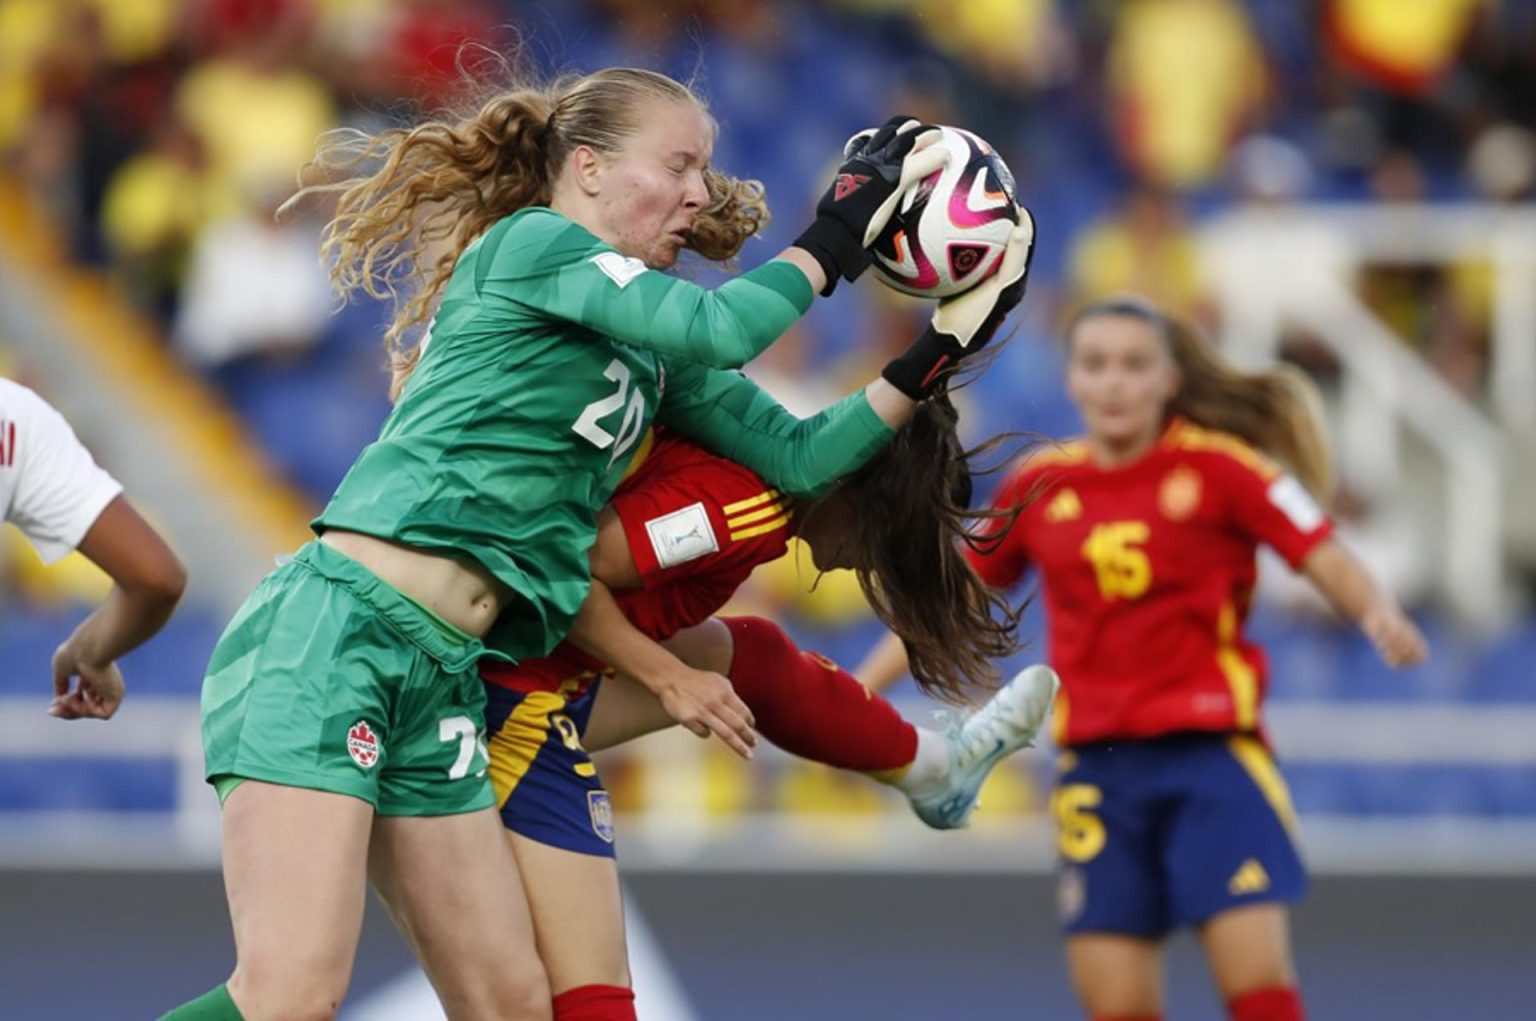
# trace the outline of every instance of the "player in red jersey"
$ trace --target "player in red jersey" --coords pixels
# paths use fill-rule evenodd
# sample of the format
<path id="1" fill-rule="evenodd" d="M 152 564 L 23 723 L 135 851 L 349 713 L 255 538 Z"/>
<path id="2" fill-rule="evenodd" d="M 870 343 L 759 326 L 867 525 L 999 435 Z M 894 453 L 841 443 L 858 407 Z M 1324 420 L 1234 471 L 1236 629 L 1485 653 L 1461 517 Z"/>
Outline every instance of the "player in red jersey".
<path id="1" fill-rule="evenodd" d="M 1289 948 L 1287 902 L 1299 899 L 1306 885 L 1288 793 L 1267 749 L 1259 712 L 1266 685 L 1266 657 L 1242 632 L 1256 578 L 1255 549 L 1269 544 L 1363 630 L 1394 668 L 1422 661 L 1427 647 L 1415 626 L 1331 535 L 1332 525 L 1315 500 L 1328 490 L 1329 455 L 1306 380 L 1288 369 L 1248 375 L 1229 367 L 1193 333 L 1138 300 L 1121 299 L 1090 306 L 1068 329 L 1068 388 L 1086 423 L 1086 436 L 1026 459 L 997 491 L 995 508 L 1023 507 L 1011 533 L 989 554 L 970 558 L 978 573 L 1000 589 L 1016 584 L 1031 566 L 1042 576 L 1052 664 L 1063 679 L 1053 727 L 1062 751 L 1060 782 L 1052 800 L 1061 864 L 1060 905 L 1073 984 L 1094 1021 L 1150 1021 L 1161 1017 L 1161 942 L 1175 927 L 1195 927 L 1234 1021 L 1298 1021 L 1303 1015 Z M 885 643 L 859 672 L 873 686 L 888 682 L 904 665 L 898 648 Z"/>
<path id="2" fill-rule="evenodd" d="M 782 556 L 791 535 L 806 540 L 818 568 L 857 567 L 884 620 L 903 628 L 917 650 L 928 689 L 952 697 L 989 669 L 989 659 L 1013 647 L 1016 615 L 1004 609 L 999 622 L 989 612 L 1002 601 L 969 570 L 954 541 L 967 522 L 968 474 L 954 432 L 954 408 L 944 399 L 924 403 L 886 452 L 819 501 L 801 506 L 768 487 L 753 472 L 662 432 L 600 518 L 592 575 L 612 588 L 617 612 L 608 619 L 579 622 L 578 630 L 667 642 L 662 669 L 698 669 L 727 678 L 762 736 L 795 755 L 871 775 L 904 791 L 923 820 L 942 829 L 964 824 L 982 780 L 996 762 L 1029 742 L 1047 714 L 1056 680 L 1049 670 L 1034 667 L 943 733 L 916 728 L 834 662 L 798 649 L 776 625 L 759 617 L 712 618 L 754 567 Z M 673 724 L 681 713 L 638 681 L 622 677 L 568 642 L 547 659 L 515 666 L 486 663 L 491 776 L 533 910 L 538 944 L 555 993 L 555 1021 L 624 1021 L 634 1018 L 608 796 L 587 754 Z M 751 747 L 725 733 L 738 752 L 750 757 Z M 859 514 L 857 508 L 879 504 L 888 514 Z M 949 577 L 949 587 L 917 581 Z"/>

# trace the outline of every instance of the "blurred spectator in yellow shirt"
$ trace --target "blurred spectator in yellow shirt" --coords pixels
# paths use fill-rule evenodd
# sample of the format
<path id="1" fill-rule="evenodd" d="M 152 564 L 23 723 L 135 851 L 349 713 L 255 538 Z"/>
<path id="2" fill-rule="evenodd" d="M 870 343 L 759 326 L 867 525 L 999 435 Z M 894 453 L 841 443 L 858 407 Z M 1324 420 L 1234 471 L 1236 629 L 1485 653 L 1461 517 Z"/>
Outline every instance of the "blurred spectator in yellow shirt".
<path id="1" fill-rule="evenodd" d="M 234 211 L 236 199 L 232 193 L 221 194 L 210 179 L 202 146 L 184 123 L 172 116 L 158 127 L 148 147 L 123 165 L 109 183 L 104 204 L 102 230 L 118 276 L 138 305 L 165 320 L 174 314 L 191 249 L 200 230 L 216 217 Z"/>
<path id="2" fill-rule="evenodd" d="M 337 124 L 337 113 L 327 84 L 297 63 L 309 26 L 295 14 L 250 26 L 248 32 L 230 42 L 227 51 L 191 69 L 182 80 L 175 98 L 176 108 L 206 150 L 213 179 L 222 187 L 239 186 L 239 182 L 253 179 L 294 181 L 297 170 L 313 157 L 318 137 Z"/>
<path id="3" fill-rule="evenodd" d="M 1061 23 L 1054 0 L 967 0 L 958 4 L 950 0 L 915 0 L 912 4 L 917 23 L 945 53 L 969 70 L 985 76 L 998 85 L 1017 89 L 1038 87 L 1056 79 L 1073 68 L 1075 61 L 1075 42 Z"/>
<path id="4" fill-rule="evenodd" d="M 1496 0 L 1328 0 L 1324 15 L 1325 34 L 1334 59 L 1381 89 L 1403 95 L 1422 95 L 1430 91 L 1451 68 L 1470 32 L 1480 9 L 1496 7 Z"/>
<path id="5" fill-rule="evenodd" d="M 1168 187 L 1185 188 L 1205 185 L 1221 172 L 1228 149 L 1260 108 L 1266 89 L 1265 59 L 1240 4 L 1229 0 L 1129 0 L 1121 8 L 1111 38 L 1106 71 L 1117 140 L 1125 159 L 1145 180 Z"/>
<path id="6" fill-rule="evenodd" d="M 77 0 L 73 4 L 52 0 L 0 0 L 0 153 L 21 141 L 40 105 L 38 67 L 49 52 L 69 43 L 83 17 L 97 26 L 104 62 L 120 66 L 148 62 L 169 53 L 177 39 L 185 0 Z"/>
<path id="7" fill-rule="evenodd" d="M 1169 191 L 1145 184 L 1130 190 L 1117 212 L 1095 222 L 1076 238 L 1070 253 L 1067 285 L 1069 312 L 1083 305 L 1115 293 L 1135 293 L 1180 318 L 1204 318 L 1204 299 L 1197 242 L 1177 199 Z"/>

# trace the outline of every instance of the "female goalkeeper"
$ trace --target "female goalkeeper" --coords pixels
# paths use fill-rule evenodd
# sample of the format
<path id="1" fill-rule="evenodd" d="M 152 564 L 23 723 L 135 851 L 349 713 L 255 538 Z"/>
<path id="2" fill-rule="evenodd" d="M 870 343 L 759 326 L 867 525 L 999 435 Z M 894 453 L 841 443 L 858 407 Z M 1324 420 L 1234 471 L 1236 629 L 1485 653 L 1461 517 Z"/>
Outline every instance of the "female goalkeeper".
<path id="1" fill-rule="evenodd" d="M 223 864 L 238 957 L 229 983 L 167 1015 L 173 1018 L 305 1018 L 334 1016 L 347 986 L 370 867 L 400 895 L 396 907 L 451 1018 L 548 1018 L 550 993 L 533 945 L 517 871 L 499 833 L 482 737 L 484 692 L 474 668 L 481 655 L 514 660 L 546 654 L 568 630 L 589 589 L 586 557 L 597 515 L 653 417 L 702 440 L 789 492 L 811 492 L 852 470 L 888 439 L 929 383 L 933 368 L 963 354 L 983 320 L 963 304 L 868 388 L 802 423 L 728 371 L 763 349 L 839 278 L 856 278 L 903 185 L 935 169 L 931 132 L 901 117 L 855 140 L 811 227 L 781 256 L 711 292 L 665 274 L 683 248 L 725 261 L 765 222 L 761 188 L 710 168 L 715 123 L 687 87 L 650 72 L 620 69 L 499 95 L 466 119 L 339 139 L 321 161 L 350 170 L 325 244 L 339 286 L 383 295 L 409 288 L 386 337 L 394 359 L 396 408 L 313 525 L 319 537 L 262 582 L 226 630 L 207 669 L 202 700 L 206 772 L 223 800 Z M 680 672 L 670 701 L 686 721 L 745 732 L 750 720 L 728 689 Z"/>

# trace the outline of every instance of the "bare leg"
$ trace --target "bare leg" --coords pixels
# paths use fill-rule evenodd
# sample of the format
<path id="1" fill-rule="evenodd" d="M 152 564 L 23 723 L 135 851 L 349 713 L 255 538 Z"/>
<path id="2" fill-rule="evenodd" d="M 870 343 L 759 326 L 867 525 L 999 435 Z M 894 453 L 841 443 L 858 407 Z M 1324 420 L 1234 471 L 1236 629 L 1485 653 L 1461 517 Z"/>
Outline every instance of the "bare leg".
<path id="1" fill-rule="evenodd" d="M 1087 1013 L 1092 1016 L 1115 1017 L 1157 1016 L 1163 1009 L 1160 944 L 1153 940 L 1106 933 L 1090 933 L 1068 937 L 1066 950 L 1069 969 L 1075 990 Z"/>
<path id="2" fill-rule="evenodd" d="M 523 875 L 530 878 L 529 897 L 538 944 L 555 995 L 577 987 L 596 984 L 629 987 L 632 981 L 628 965 L 622 899 L 615 860 L 572 852 L 534 841 L 509 832 L 507 836 Z"/>
<path id="3" fill-rule="evenodd" d="M 1287 907 L 1278 903 L 1261 903 L 1232 909 L 1217 915 L 1200 927 L 1199 935 L 1217 987 L 1225 1002 L 1258 990 L 1295 986 L 1296 975 L 1290 949 Z"/>
<path id="4" fill-rule="evenodd" d="M 223 808 L 223 871 L 236 944 L 237 964 L 228 984 L 229 993 L 247 1021 L 304 1021 L 334 1018 L 347 988 L 362 920 L 366 889 L 365 867 L 373 809 L 367 802 L 346 795 L 246 780 L 230 794 Z"/>
<path id="5" fill-rule="evenodd" d="M 549 986 L 535 946 L 533 927 L 516 862 L 505 846 L 500 820 L 493 809 L 461 814 L 425 817 L 379 817 L 375 823 L 368 872 L 396 922 L 421 961 L 450 1020 L 547 1021 L 551 1015 Z"/>

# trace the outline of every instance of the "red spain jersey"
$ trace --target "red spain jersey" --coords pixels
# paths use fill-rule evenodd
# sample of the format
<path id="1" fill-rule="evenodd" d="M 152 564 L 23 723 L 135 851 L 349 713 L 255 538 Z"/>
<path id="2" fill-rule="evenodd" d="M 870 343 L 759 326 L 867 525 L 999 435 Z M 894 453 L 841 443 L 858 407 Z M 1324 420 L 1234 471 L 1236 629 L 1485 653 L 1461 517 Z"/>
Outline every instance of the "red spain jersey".
<path id="1" fill-rule="evenodd" d="M 755 567 L 784 555 L 793 528 L 791 502 L 750 470 L 707 451 L 679 435 L 660 429 L 609 502 L 623 527 L 642 582 L 642 588 L 613 592 L 620 608 L 637 628 L 658 642 L 709 618 L 729 600 Z M 483 679 L 521 690 L 563 690 L 574 695 L 607 667 L 566 641 L 545 658 L 513 665 L 487 661 L 480 667 Z"/>
<path id="2" fill-rule="evenodd" d="M 1268 665 L 1261 649 L 1244 638 L 1243 629 L 1257 575 L 1256 552 L 1259 542 L 1272 547 L 1295 569 L 1333 526 L 1299 482 L 1239 438 L 1175 418 L 1149 454 L 1131 464 L 1106 470 L 1093 464 L 1082 439 L 1036 454 L 1017 467 L 1000 487 L 993 506 L 1027 506 L 1001 545 L 987 555 L 969 554 L 973 566 L 993 587 L 1013 586 L 1031 566 L 1040 573 L 1048 623 L 1050 661 L 1064 682 L 1055 713 L 1056 740 L 1067 745 L 1114 738 L 1150 737 L 1180 731 L 1258 731 Z"/>

